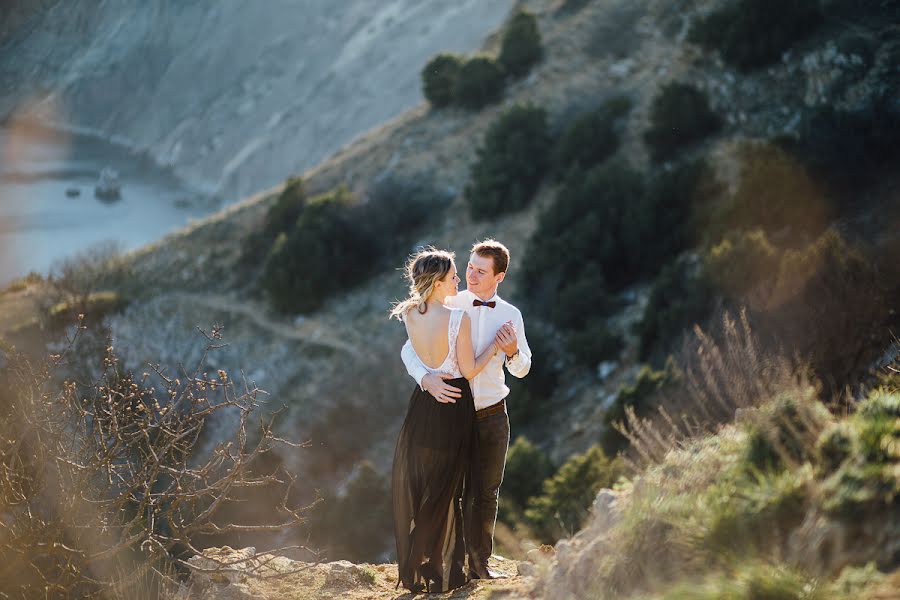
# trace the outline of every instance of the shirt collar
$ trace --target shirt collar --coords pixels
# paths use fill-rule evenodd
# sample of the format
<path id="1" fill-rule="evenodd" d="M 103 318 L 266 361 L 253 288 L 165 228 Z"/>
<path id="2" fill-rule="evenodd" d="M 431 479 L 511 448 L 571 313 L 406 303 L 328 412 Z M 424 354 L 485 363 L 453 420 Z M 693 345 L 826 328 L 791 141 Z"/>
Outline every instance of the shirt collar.
<path id="1" fill-rule="evenodd" d="M 493 301 L 499 303 L 500 299 L 500 298 L 496 291 L 495 294 L 491 297 L 484 301 L 489 302 Z M 471 296 L 473 300 L 476 299 L 481 300 L 481 298 L 475 294 L 466 290 Z"/>

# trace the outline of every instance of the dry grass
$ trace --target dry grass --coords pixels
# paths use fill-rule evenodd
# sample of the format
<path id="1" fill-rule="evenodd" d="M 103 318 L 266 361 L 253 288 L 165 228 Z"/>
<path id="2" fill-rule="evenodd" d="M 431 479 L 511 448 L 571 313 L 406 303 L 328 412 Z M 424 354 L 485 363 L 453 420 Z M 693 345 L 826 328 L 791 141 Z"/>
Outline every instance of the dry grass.
<path id="1" fill-rule="evenodd" d="M 757 407 L 780 394 L 803 395 L 813 386 L 809 373 L 797 362 L 776 351 L 764 351 L 753 333 L 746 312 L 742 312 L 737 319 L 725 312 L 719 330 L 713 336 L 695 325 L 695 337 L 685 343 L 679 360 L 685 383 L 676 391 L 664 392 L 659 400 L 657 414 L 644 418 L 637 416 L 632 409 L 626 409 L 626 421 L 615 426 L 630 441 L 632 464 L 637 468 L 645 464 L 662 462 L 671 450 L 681 448 L 689 440 L 715 432 L 720 425 L 732 421 L 743 411 Z"/>

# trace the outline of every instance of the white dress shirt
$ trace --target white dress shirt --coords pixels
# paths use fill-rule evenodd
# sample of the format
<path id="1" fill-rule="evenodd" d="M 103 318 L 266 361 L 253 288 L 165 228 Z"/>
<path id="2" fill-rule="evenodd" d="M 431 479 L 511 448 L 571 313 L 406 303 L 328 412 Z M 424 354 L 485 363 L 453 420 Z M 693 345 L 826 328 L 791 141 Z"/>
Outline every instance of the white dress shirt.
<path id="1" fill-rule="evenodd" d="M 484 368 L 470 383 L 473 392 L 475 408 L 479 410 L 495 404 L 508 395 L 510 389 L 505 385 L 504 362 L 511 375 L 520 378 L 525 377 L 530 370 L 532 355 L 526 339 L 522 315 L 518 309 L 495 294 L 489 301 L 497 302 L 493 309 L 486 306 L 473 306 L 473 300 L 480 299 L 473 293 L 466 290 L 447 298 L 446 305 L 451 308 L 463 308 L 470 317 L 475 357 L 479 355 L 492 343 L 499 328 L 507 321 L 511 321 L 516 333 L 518 345 L 518 354 L 511 360 L 507 359 L 502 351 L 495 355 Z M 409 374 L 420 386 L 423 377 L 430 372 L 416 354 L 412 347 L 411 343 L 408 339 L 402 348 L 401 356 Z"/>

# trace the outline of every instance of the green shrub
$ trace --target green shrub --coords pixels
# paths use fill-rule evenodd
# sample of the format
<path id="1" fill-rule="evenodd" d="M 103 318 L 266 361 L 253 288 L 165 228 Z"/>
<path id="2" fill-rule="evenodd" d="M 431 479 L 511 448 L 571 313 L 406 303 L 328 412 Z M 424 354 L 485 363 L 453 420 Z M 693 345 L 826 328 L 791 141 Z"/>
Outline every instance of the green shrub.
<path id="1" fill-rule="evenodd" d="M 431 59 L 424 67 L 421 74 L 424 96 L 434 107 L 442 107 L 450 105 L 454 101 L 455 88 L 463 60 L 455 54 L 439 54 Z"/>
<path id="2" fill-rule="evenodd" d="M 802 245 L 823 232 L 829 220 L 829 208 L 820 188 L 810 177 L 803 165 L 779 148 L 767 142 L 750 142 L 741 143 L 736 152 L 738 167 L 736 184 L 714 213 L 709 231 L 715 238 L 733 230 L 746 230 L 760 228 L 770 234 L 777 233 L 784 241 L 783 245 Z"/>
<path id="3" fill-rule="evenodd" d="M 448 205 L 451 198 L 447 193 L 442 194 L 435 190 L 430 181 L 423 179 L 403 179 L 393 176 L 387 176 L 372 185 L 365 195 L 365 200 L 355 209 L 357 224 L 367 239 L 375 240 L 376 245 L 369 256 L 382 256 L 395 261 L 396 256 L 407 252 L 409 244 L 426 221 L 439 215 Z"/>
<path id="4" fill-rule="evenodd" d="M 664 86 L 655 97 L 651 106 L 650 127 L 643 136 L 654 161 L 670 160 L 678 151 L 703 139 L 720 128 L 721 120 L 710 108 L 705 94 L 689 84 L 673 82 Z"/>
<path id="5" fill-rule="evenodd" d="M 515 13 L 506 27 L 498 60 L 508 74 L 514 77 L 520 77 L 528 73 L 532 66 L 539 61 L 542 55 L 541 38 L 535 15 L 523 9 Z"/>
<path id="6" fill-rule="evenodd" d="M 485 56 L 476 56 L 463 63 L 458 72 L 454 89 L 454 102 L 460 106 L 473 110 L 478 110 L 489 104 L 496 102 L 502 97 L 504 86 L 504 73 L 498 62 L 492 58 Z"/>
<path id="7" fill-rule="evenodd" d="M 857 412 L 861 416 L 867 418 L 877 418 L 881 417 L 890 418 L 900 418 L 900 394 L 879 389 L 872 392 L 859 406 Z"/>
<path id="8" fill-rule="evenodd" d="M 488 129 L 483 145 L 477 149 L 477 160 L 471 168 L 471 180 L 466 189 L 466 197 L 472 217 L 479 220 L 488 219 L 524 208 L 531 200 L 547 167 L 550 142 L 546 113 L 543 109 L 527 105 L 517 105 L 504 112 Z"/>
<path id="9" fill-rule="evenodd" d="M 640 246 L 641 251 L 648 265 L 657 265 L 695 244 L 698 236 L 695 232 L 699 225 L 698 213 L 704 213 L 707 197 L 715 193 L 710 184 L 712 180 L 706 160 L 699 159 L 678 164 L 670 170 L 661 170 L 650 180 L 648 210 L 647 216 L 649 233 Z M 647 272 L 656 272 L 657 269 L 651 267 Z"/>
<path id="10" fill-rule="evenodd" d="M 266 214 L 261 228 L 250 235 L 246 239 L 242 255 L 242 263 L 249 266 L 257 266 L 260 260 L 264 259 L 279 234 L 292 230 L 305 206 L 307 199 L 302 178 L 292 176 L 286 180 L 284 188 Z"/>
<path id="11" fill-rule="evenodd" d="M 883 173 L 889 173 L 900 157 L 900 147 L 896 142 L 897 132 L 900 128 L 900 110 L 895 102 L 896 94 L 900 90 L 895 83 L 894 97 L 886 94 L 884 98 L 874 100 L 869 106 L 853 111 L 837 110 L 830 106 L 820 108 L 805 117 L 801 122 L 797 139 L 784 141 L 784 147 L 809 168 L 817 181 L 823 181 L 838 199 L 845 213 L 860 203 L 860 189 L 868 186 Z"/>
<path id="12" fill-rule="evenodd" d="M 506 377 L 506 383 L 510 390 L 508 408 L 511 427 L 515 430 L 531 425 L 543 418 L 547 409 L 547 402 L 553 393 L 559 376 L 558 359 L 549 358 L 557 356 L 557 349 L 562 345 L 556 338 L 552 329 L 544 322 L 537 320 L 530 320 L 526 334 L 529 345 L 534 357 L 546 357 L 534 360 L 526 378 Z"/>
<path id="13" fill-rule="evenodd" d="M 599 164 L 614 154 L 618 149 L 625 118 L 631 109 L 631 102 L 627 97 L 617 96 L 606 101 L 598 108 L 578 118 L 567 127 L 556 146 L 554 153 L 554 162 L 556 173 L 563 174 L 573 168 L 585 170 Z"/>
<path id="14" fill-rule="evenodd" d="M 567 345 L 579 364 L 583 366 L 593 368 L 603 361 L 608 360 L 616 360 L 624 347 L 624 341 L 621 335 L 616 334 L 610 331 L 604 318 L 600 317 L 592 317 L 578 329 L 571 332 L 568 336 Z"/>
<path id="15" fill-rule="evenodd" d="M 810 389 L 805 397 L 797 397 L 784 393 L 762 408 L 758 416 L 749 426 L 748 444 L 746 460 L 751 470 L 780 470 L 788 466 L 786 462 L 800 463 L 816 461 L 816 444 L 822 431 L 830 421 L 829 414 L 822 404 L 813 397 L 814 390 Z"/>
<path id="16" fill-rule="evenodd" d="M 849 458 L 858 454 L 858 441 L 856 429 L 848 423 L 842 422 L 833 425 L 822 432 L 816 446 L 818 467 L 825 473 L 834 473 Z"/>
<path id="17" fill-rule="evenodd" d="M 642 417 L 646 416 L 653 412 L 658 405 L 659 394 L 666 389 L 676 385 L 681 381 L 681 376 L 673 361 L 669 358 L 663 370 L 655 370 L 648 366 L 643 366 L 639 372 L 634 383 L 620 387 L 616 398 L 604 415 L 604 421 L 606 428 L 601 438 L 601 444 L 606 454 L 613 455 L 624 449 L 627 445 L 627 440 L 613 427 L 613 423 L 624 422 L 626 417 L 626 408 L 631 407 L 637 416 Z"/>
<path id="18" fill-rule="evenodd" d="M 597 494 L 600 489 L 611 487 L 624 472 L 623 467 L 619 460 L 610 460 L 596 444 L 583 454 L 575 455 L 560 467 L 557 473 L 543 483 L 541 495 L 530 498 L 524 516 L 540 540 L 546 543 L 551 543 L 580 529 Z"/>
<path id="19" fill-rule="evenodd" d="M 377 271 L 386 257 L 394 258 L 398 252 L 405 252 L 410 240 L 425 220 L 439 213 L 447 204 L 425 182 L 403 181 L 388 177 L 373 186 L 361 199 L 353 196 L 343 186 L 309 200 L 292 228 L 278 234 L 263 267 L 264 287 L 275 309 L 286 313 L 309 312 L 318 308 L 327 297 L 357 285 Z"/>
<path id="20" fill-rule="evenodd" d="M 620 161 L 608 161 L 586 172 L 571 171 L 553 203 L 540 216 L 538 225 L 529 242 L 522 268 L 522 285 L 528 292 L 529 303 L 534 310 L 550 315 L 551 321 L 565 331 L 569 338 L 569 346 L 582 364 L 593 364 L 618 352 L 620 340 L 608 334 L 602 319 L 618 307 L 611 293 L 655 271 L 673 249 L 681 234 L 676 226 L 662 226 L 661 220 L 670 218 L 672 214 L 655 206 L 656 198 L 649 194 L 640 174 Z M 597 318 L 589 332 L 581 330 L 585 313 Z M 654 244 L 647 241 L 655 236 L 660 238 Z"/>
<path id="21" fill-rule="evenodd" d="M 781 255 L 770 243 L 765 233 L 759 230 L 732 234 L 710 249 L 704 257 L 704 266 L 712 283 L 728 298 L 738 299 L 767 280 L 771 280 L 778 271 Z"/>
<path id="22" fill-rule="evenodd" d="M 706 48 L 718 51 L 724 60 L 738 68 L 746 71 L 776 61 L 783 52 L 815 30 L 822 18 L 818 0 L 733 0 L 706 16 L 695 21 L 690 29 L 688 39 Z"/>
<path id="23" fill-rule="evenodd" d="M 859 406 L 857 425 L 861 451 L 866 461 L 873 463 L 890 463 L 900 461 L 900 394 L 886 392 L 882 390 L 876 390 Z"/>
<path id="24" fill-rule="evenodd" d="M 503 495 L 507 496 L 521 512 L 527 504 L 528 499 L 541 493 L 543 481 L 553 474 L 553 467 L 548 457 L 525 437 L 520 435 L 509 448 L 504 474 L 503 489 Z"/>
<path id="25" fill-rule="evenodd" d="M 641 256 L 640 243 L 644 239 L 653 216 L 648 209 L 646 191 L 641 174 L 622 162 L 612 161 L 596 167 L 585 173 L 577 172 L 571 173 L 551 206 L 541 215 L 538 226 L 531 239 L 523 266 L 525 287 L 538 296 L 562 292 L 566 286 L 581 279 L 581 274 L 588 265 L 596 264 L 603 279 L 595 283 L 616 289 L 637 279 L 646 265 L 638 263 Z"/>
<path id="26" fill-rule="evenodd" d="M 283 312 L 307 312 L 317 309 L 329 295 L 357 283 L 373 269 L 372 248 L 378 246 L 378 240 L 365 232 L 352 214 L 353 198 L 345 188 L 339 188 L 310 200 L 292 231 L 280 234 L 269 255 L 264 271 L 264 285 L 275 308 Z"/>
<path id="27" fill-rule="evenodd" d="M 775 537 L 793 529 L 801 523 L 807 511 L 809 483 L 812 479 L 812 470 L 808 467 L 793 471 L 758 473 L 754 476 L 736 480 L 726 479 L 713 485 L 706 493 L 707 501 L 712 509 L 710 517 L 709 529 L 705 532 L 705 545 L 712 554 L 733 553 L 738 556 L 750 549 L 762 550 L 780 543 Z M 767 598 L 780 596 L 761 595 L 756 597 Z"/>
<path id="28" fill-rule="evenodd" d="M 731 570 L 706 576 L 704 580 L 699 582 L 692 579 L 674 586 L 669 585 L 659 596 L 653 596 L 653 600 L 839 600 L 849 600 L 842 596 L 834 596 L 820 578 L 810 576 L 783 566 L 767 564 L 749 564 L 745 561 L 738 564 L 737 572 Z"/>
<path id="29" fill-rule="evenodd" d="M 655 280 L 642 317 L 635 327 L 635 332 L 639 337 L 639 356 L 643 361 L 658 353 L 665 355 L 669 349 L 673 348 L 681 334 L 695 324 L 703 323 L 712 310 L 714 303 L 714 294 L 712 286 L 704 270 L 685 257 L 667 264 Z"/>

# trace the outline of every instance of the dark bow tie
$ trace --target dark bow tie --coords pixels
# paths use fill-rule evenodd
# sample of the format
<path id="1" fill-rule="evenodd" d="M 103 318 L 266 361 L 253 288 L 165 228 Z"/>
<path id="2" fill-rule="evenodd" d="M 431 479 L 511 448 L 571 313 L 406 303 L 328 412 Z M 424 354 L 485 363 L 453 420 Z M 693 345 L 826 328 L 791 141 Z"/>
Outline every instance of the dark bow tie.
<path id="1" fill-rule="evenodd" d="M 473 303 L 472 303 L 474 307 L 483 306 L 485 306 L 489 308 L 493 308 L 497 305 L 495 301 L 490 301 L 484 302 L 480 300 L 474 298 Z"/>

